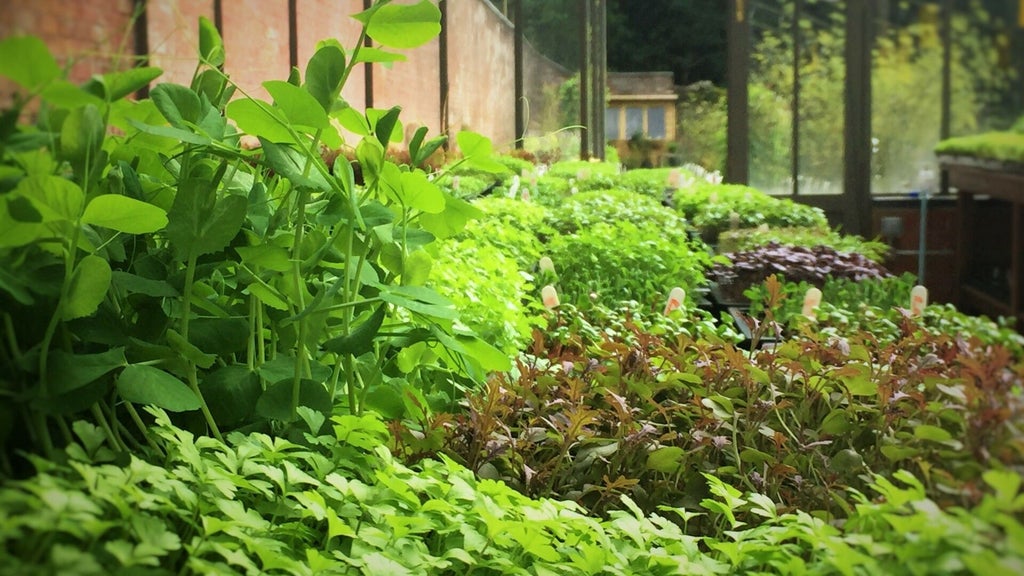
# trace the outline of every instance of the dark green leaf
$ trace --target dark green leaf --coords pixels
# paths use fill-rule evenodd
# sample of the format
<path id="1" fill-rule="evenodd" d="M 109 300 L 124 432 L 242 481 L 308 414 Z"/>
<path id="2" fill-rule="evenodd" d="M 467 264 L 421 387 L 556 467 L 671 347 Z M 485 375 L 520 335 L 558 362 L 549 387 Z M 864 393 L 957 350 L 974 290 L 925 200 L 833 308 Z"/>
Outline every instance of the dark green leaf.
<path id="1" fill-rule="evenodd" d="M 128 401 L 138 404 L 155 406 L 173 412 L 182 412 L 196 410 L 201 407 L 200 398 L 184 383 L 172 375 L 151 366 L 143 365 L 132 365 L 125 368 L 117 379 L 117 390 L 121 397 Z"/>
<path id="2" fill-rule="evenodd" d="M 145 66 L 147 67 L 135 67 L 122 71 L 109 73 L 94 77 L 94 81 L 103 89 L 103 96 L 110 101 L 119 100 L 141 89 L 160 76 L 163 72 L 161 68 Z"/>
<path id="3" fill-rule="evenodd" d="M 262 390 L 258 375 L 243 365 L 229 365 L 217 369 L 205 376 L 200 384 L 200 389 L 215 420 L 221 426 L 231 427 L 249 420 L 254 412 Z"/>
<path id="4" fill-rule="evenodd" d="M 286 379 L 269 386 L 256 403 L 256 413 L 264 418 L 281 421 L 292 421 L 292 415 L 291 410 L 293 394 L 293 380 Z M 304 379 L 300 381 L 298 406 L 305 406 L 323 414 L 329 416 L 333 407 L 333 402 L 327 389 L 323 384 L 310 380 Z"/>
<path id="5" fill-rule="evenodd" d="M 683 449 L 675 446 L 664 446 L 656 449 L 649 454 L 647 460 L 647 467 L 652 470 L 665 473 L 672 473 L 676 471 L 682 463 Z"/>
<path id="6" fill-rule="evenodd" d="M 262 138 L 260 138 L 267 163 L 278 173 L 292 181 L 294 185 L 313 189 L 324 192 L 332 190 L 330 185 L 316 166 L 308 165 L 311 161 L 320 164 L 321 168 L 327 170 L 318 156 L 313 159 L 289 146 L 282 144 L 276 144 Z"/>
<path id="7" fill-rule="evenodd" d="M 203 368 L 208 368 L 212 366 L 216 360 L 216 355 L 205 353 L 187 340 L 183 336 L 173 329 L 167 329 L 166 336 L 169 346 L 184 358 Z"/>
<path id="8" fill-rule="evenodd" d="M 344 52 L 338 45 L 326 44 L 318 48 L 307 64 L 305 80 L 307 90 L 318 101 L 325 112 L 330 112 L 334 103 L 338 97 L 346 65 Z"/>
<path id="9" fill-rule="evenodd" d="M 150 94 L 150 99 L 168 122 L 174 127 L 185 130 L 190 130 L 192 125 L 196 125 L 202 116 L 202 106 L 199 96 L 193 91 L 187 87 L 175 84 L 161 83 L 154 87 Z"/>
<path id="10" fill-rule="evenodd" d="M 171 298 L 179 296 L 178 291 L 170 284 L 166 281 L 162 280 L 154 280 L 146 278 L 133 274 L 121 271 L 114 271 L 112 275 L 112 284 L 115 288 L 130 294 L 141 294 L 157 298 L 161 298 L 166 297 Z"/>
<path id="11" fill-rule="evenodd" d="M 97 255 L 87 255 L 75 267 L 71 279 L 67 297 L 62 308 L 62 317 L 67 320 L 88 316 L 93 314 L 105 298 L 110 285 L 112 274 L 111 269 L 107 261 Z"/>
<path id="12" fill-rule="evenodd" d="M 373 349 L 373 341 L 382 324 L 386 314 L 386 306 L 381 304 L 370 317 L 352 330 L 349 334 L 328 340 L 323 345 L 323 349 L 339 354 L 350 354 L 356 356 L 369 352 Z"/>
<path id="13" fill-rule="evenodd" d="M 73 354 L 54 349 L 49 358 L 48 365 L 48 372 L 49 390 L 52 395 L 59 395 L 71 392 L 100 378 L 106 374 L 127 364 L 124 347 L 117 347 L 102 353 L 92 354 Z"/>
<path id="14" fill-rule="evenodd" d="M 222 39 L 219 32 L 213 22 L 202 15 L 199 19 L 199 26 L 200 36 L 199 40 L 200 54 L 201 60 L 211 66 L 219 68 L 224 65 L 225 57 L 225 52 Z"/>
<path id="15" fill-rule="evenodd" d="M 394 106 L 388 110 L 385 114 L 378 119 L 375 124 L 375 134 L 378 141 L 386 149 L 392 140 L 401 110 L 401 106 Z"/>

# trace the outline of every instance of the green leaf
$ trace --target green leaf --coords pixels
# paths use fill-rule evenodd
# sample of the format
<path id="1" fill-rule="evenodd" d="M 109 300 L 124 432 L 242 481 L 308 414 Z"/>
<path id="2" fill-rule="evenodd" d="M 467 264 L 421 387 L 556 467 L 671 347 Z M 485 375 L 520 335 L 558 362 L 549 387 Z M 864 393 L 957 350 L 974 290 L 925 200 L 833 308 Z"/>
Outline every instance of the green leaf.
<path id="1" fill-rule="evenodd" d="M 291 257 L 289 252 L 285 248 L 266 244 L 256 246 L 242 247 L 235 248 L 242 260 L 242 262 L 251 267 L 258 268 L 264 268 L 268 270 L 279 272 L 286 272 L 292 269 Z"/>
<path id="2" fill-rule="evenodd" d="M 682 458 L 685 452 L 682 448 L 675 446 L 665 446 L 656 449 L 649 454 L 647 460 L 647 468 L 656 471 L 666 473 L 673 473 L 684 463 Z"/>
<path id="3" fill-rule="evenodd" d="M 61 177 L 50 175 L 44 176 L 31 176 L 20 181 L 13 192 L 29 199 L 40 214 L 44 222 L 58 220 L 75 221 L 81 216 L 85 198 L 82 189 L 75 183 Z"/>
<path id="4" fill-rule="evenodd" d="M 281 110 L 289 121 L 294 125 L 304 126 L 315 129 L 325 129 L 329 127 L 329 120 L 326 112 L 319 104 L 318 100 L 305 89 L 282 81 L 268 81 L 263 83 L 264 87 L 273 98 L 275 103 Z"/>
<path id="5" fill-rule="evenodd" d="M 944 442 L 952 439 L 952 434 L 943 428 L 931 425 L 920 425 L 914 428 L 914 436 L 919 439 L 928 440 L 938 442 Z"/>
<path id="6" fill-rule="evenodd" d="M 889 460 L 894 462 L 914 457 L 921 453 L 919 449 L 910 447 L 906 447 L 895 444 L 890 445 L 885 445 L 880 448 L 881 453 Z"/>
<path id="7" fill-rule="evenodd" d="M 95 198 L 88 204 L 82 217 L 82 223 L 95 225 L 130 234 L 138 234 L 151 233 L 164 228 L 168 222 L 166 212 L 159 207 L 129 197 L 116 194 L 105 194 Z"/>
<path id="8" fill-rule="evenodd" d="M 235 122 L 239 130 L 247 134 L 254 135 L 271 142 L 294 142 L 295 138 L 288 129 L 288 121 L 283 112 L 264 101 L 248 98 L 233 101 L 227 105 L 225 112 L 227 116 Z"/>
<path id="9" fill-rule="evenodd" d="M 401 283 L 404 285 L 422 285 L 427 281 L 433 262 L 432 257 L 425 250 L 419 249 L 408 254 L 404 260 L 403 266 Z"/>
<path id="10" fill-rule="evenodd" d="M 257 401 L 262 391 L 259 376 L 243 365 L 229 365 L 217 369 L 205 376 L 200 384 L 200 389 L 215 420 L 218 424 L 228 427 L 237 425 L 248 420 L 254 413 Z"/>
<path id="11" fill-rule="evenodd" d="M 107 260 L 95 255 L 87 255 L 79 262 L 72 273 L 67 299 L 64 303 L 62 309 L 62 316 L 64 320 L 68 320 L 88 316 L 94 313 L 105 298 L 111 281 L 112 272 Z"/>
<path id="12" fill-rule="evenodd" d="M 489 139 L 477 133 L 468 131 L 462 131 L 457 134 L 456 139 L 459 149 L 462 153 L 466 166 L 487 172 L 496 173 L 508 172 L 508 167 L 492 159 L 493 153 L 493 146 Z"/>
<path id="13" fill-rule="evenodd" d="M 216 252 L 226 247 L 239 231 L 244 221 L 248 207 L 247 198 L 237 195 L 229 195 L 216 200 L 216 191 L 212 189 L 213 184 L 204 180 L 193 178 L 181 182 L 173 204 L 168 214 L 166 233 L 171 243 L 175 248 L 180 259 L 184 260 L 192 253 L 199 255 Z"/>
<path id="14" fill-rule="evenodd" d="M 200 34 L 199 43 L 199 50 L 201 60 L 211 66 L 216 67 L 220 67 L 224 65 L 225 61 L 225 52 L 222 39 L 219 32 L 213 22 L 201 15 L 199 21 L 199 30 Z"/>
<path id="15" fill-rule="evenodd" d="M 445 207 L 445 200 L 441 191 L 434 183 L 429 181 L 424 173 L 418 169 L 413 171 L 401 173 L 401 196 L 407 207 L 429 213 L 437 214 L 443 212 Z"/>
<path id="16" fill-rule="evenodd" d="M 180 295 L 176 289 L 169 283 L 163 280 L 155 280 L 146 278 L 133 274 L 121 271 L 114 271 L 112 277 L 112 285 L 117 289 L 130 294 L 140 294 L 156 298 L 172 298 Z"/>
<path id="17" fill-rule="evenodd" d="M 459 334 L 455 336 L 457 340 L 464 348 L 466 354 L 478 362 L 485 371 L 506 371 L 512 368 L 511 360 L 507 354 L 475 335 Z"/>
<path id="18" fill-rule="evenodd" d="M 98 160 L 103 143 L 106 130 L 106 126 L 98 107 L 87 105 L 71 111 L 62 125 L 60 139 L 60 147 L 62 156 L 71 163 L 76 175 L 80 178 L 85 178 Z"/>
<path id="19" fill-rule="evenodd" d="M 101 95 L 110 101 L 116 101 L 129 95 L 148 85 L 163 73 L 161 68 L 145 66 L 130 68 L 126 70 L 94 76 L 86 86 L 90 87 L 93 82 L 102 89 Z"/>
<path id="20" fill-rule="evenodd" d="M 401 128 L 398 120 L 401 110 L 401 106 L 394 106 L 376 120 L 375 124 L 375 135 L 382 146 L 386 149 L 391 141 L 402 138 Z"/>
<path id="21" fill-rule="evenodd" d="M 401 54 L 370 47 L 363 47 L 355 56 L 354 63 L 372 63 L 389 64 L 395 62 L 406 61 L 407 57 Z"/>
<path id="22" fill-rule="evenodd" d="M 454 319 L 458 317 L 458 313 L 451 302 L 443 298 L 431 289 L 418 286 L 380 286 L 383 290 L 380 295 L 382 300 L 407 309 L 414 312 L 441 319 Z"/>
<path id="23" fill-rule="evenodd" d="M 203 115 L 202 104 L 198 95 L 187 87 L 176 84 L 162 83 L 154 87 L 150 94 L 150 99 L 168 122 L 174 127 L 185 130 L 190 130 L 193 125 L 197 124 Z"/>
<path id="24" fill-rule="evenodd" d="M 289 378 L 269 386 L 256 403 L 256 413 L 266 419 L 282 421 L 291 421 L 292 417 L 291 410 L 293 386 L 293 381 Z M 328 391 L 323 384 L 307 379 L 300 380 L 299 406 L 305 406 L 326 415 L 330 415 L 333 405 L 332 400 Z"/>
<path id="25" fill-rule="evenodd" d="M 305 77 L 306 89 L 316 100 L 324 111 L 329 113 L 338 97 L 346 65 L 344 52 L 339 46 L 332 44 L 326 44 L 318 48 L 307 64 Z"/>
<path id="26" fill-rule="evenodd" d="M 73 354 L 58 350 L 54 350 L 48 360 L 49 388 L 51 395 L 59 395 L 69 393 L 97 380 L 106 374 L 127 364 L 123 347 L 117 347 L 101 353 L 91 354 Z"/>
<path id="27" fill-rule="evenodd" d="M 213 141 L 207 136 L 189 130 L 177 128 L 170 126 L 159 126 L 147 124 L 131 118 L 126 121 L 130 125 L 141 132 L 186 143 L 200 145 L 208 145 Z"/>
<path id="28" fill-rule="evenodd" d="M 57 80 L 47 85 L 47 86 L 41 93 L 42 98 L 48 103 L 58 108 L 71 109 L 81 107 L 86 105 L 101 106 L 105 104 L 102 99 L 84 90 L 80 86 L 64 80 Z"/>
<path id="29" fill-rule="evenodd" d="M 169 346 L 184 358 L 192 362 L 202 368 L 210 368 L 216 360 L 216 355 L 205 353 L 187 340 L 183 336 L 173 329 L 166 330 L 166 336 Z"/>
<path id="30" fill-rule="evenodd" d="M 117 390 L 121 397 L 128 401 L 138 404 L 155 406 L 173 412 L 182 412 L 195 410 L 201 408 L 201 401 L 191 389 L 177 378 L 168 373 L 153 367 L 144 365 L 132 365 L 125 368 L 117 379 Z"/>
<path id="31" fill-rule="evenodd" d="M 9 78 L 22 87 L 31 92 L 36 92 L 48 83 L 58 78 L 61 74 L 61 69 L 43 41 L 35 36 L 14 36 L 0 40 L 0 75 Z"/>
<path id="32" fill-rule="evenodd" d="M 319 157 L 310 159 L 307 155 L 285 144 L 277 144 L 260 137 L 266 161 L 276 172 L 290 180 L 294 185 L 313 189 L 324 192 L 332 190 L 330 185 L 317 168 L 308 164 L 312 162 L 319 163 L 321 168 L 326 168 Z"/>
<path id="33" fill-rule="evenodd" d="M 440 33 L 440 22 L 441 14 L 436 5 L 428 0 L 423 0 L 416 4 L 408 5 L 390 4 L 382 6 L 370 13 L 366 31 L 368 36 L 381 45 L 402 49 L 414 48 L 430 41 Z M 360 15 L 355 16 L 358 20 Z"/>
<path id="34" fill-rule="evenodd" d="M 448 238 L 462 231 L 470 220 L 482 217 L 484 213 L 467 201 L 454 197 L 442 191 L 445 207 L 443 211 L 435 214 L 426 213 L 420 216 L 420 223 L 421 227 L 438 239 Z"/>
<path id="35" fill-rule="evenodd" d="M 284 311 L 288 309 L 288 303 L 279 293 L 267 286 L 258 282 L 254 282 L 246 287 L 245 292 L 253 295 L 262 303 L 275 309 Z"/>
<path id="36" fill-rule="evenodd" d="M 323 344 L 323 349 L 339 354 L 350 354 L 356 356 L 372 351 L 374 339 L 381 326 L 386 315 L 386 305 L 381 305 L 372 313 L 370 317 L 346 335 L 330 339 Z"/>

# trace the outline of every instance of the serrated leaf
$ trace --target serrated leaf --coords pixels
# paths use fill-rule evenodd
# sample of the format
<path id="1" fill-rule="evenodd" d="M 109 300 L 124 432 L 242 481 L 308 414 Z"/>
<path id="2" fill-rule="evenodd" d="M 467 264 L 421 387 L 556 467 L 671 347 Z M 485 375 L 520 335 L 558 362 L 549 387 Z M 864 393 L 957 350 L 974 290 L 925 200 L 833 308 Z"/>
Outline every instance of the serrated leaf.
<path id="1" fill-rule="evenodd" d="M 138 404 L 156 406 L 165 410 L 176 412 L 192 411 L 201 408 L 201 401 L 191 389 L 177 378 L 168 373 L 151 366 L 143 365 L 132 365 L 125 368 L 119 376 L 117 382 L 118 393 L 126 400 Z"/>
<path id="2" fill-rule="evenodd" d="M 81 221 L 85 224 L 91 224 L 130 234 L 138 234 L 151 233 L 164 228 L 167 223 L 166 211 L 156 206 L 125 196 L 114 194 L 105 194 L 94 198 L 86 207 Z"/>
<path id="3" fill-rule="evenodd" d="M 87 255 L 76 266 L 72 274 L 67 298 L 62 307 L 62 316 L 64 320 L 68 320 L 88 316 L 94 313 L 105 298 L 110 285 L 112 274 L 111 268 L 106 260 L 96 255 Z"/>

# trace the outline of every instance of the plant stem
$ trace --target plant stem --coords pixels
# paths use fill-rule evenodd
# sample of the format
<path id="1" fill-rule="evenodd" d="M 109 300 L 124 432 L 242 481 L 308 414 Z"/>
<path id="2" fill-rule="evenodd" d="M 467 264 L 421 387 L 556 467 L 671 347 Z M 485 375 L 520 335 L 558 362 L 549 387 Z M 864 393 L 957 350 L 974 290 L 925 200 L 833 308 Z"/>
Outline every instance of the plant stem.
<path id="1" fill-rule="evenodd" d="M 132 404 L 129 402 L 125 402 L 126 410 L 133 421 L 139 429 L 148 444 L 155 452 L 161 456 L 166 456 L 157 443 L 151 437 L 147 428 Z"/>
<path id="2" fill-rule="evenodd" d="M 112 448 L 117 452 L 122 452 L 126 450 L 121 444 L 115 436 L 110 424 L 100 407 L 98 401 L 89 408 L 92 414 L 103 430 Z"/>
<path id="3" fill-rule="evenodd" d="M 181 336 L 188 343 L 189 335 L 191 309 L 192 289 L 194 284 L 197 256 L 192 249 L 187 262 L 185 284 L 183 291 L 184 299 L 181 323 Z M 201 410 L 214 437 L 223 442 L 223 438 L 198 385 L 198 378 L 196 364 L 191 360 L 187 358 L 188 374 L 188 382 L 191 388 L 200 400 Z"/>

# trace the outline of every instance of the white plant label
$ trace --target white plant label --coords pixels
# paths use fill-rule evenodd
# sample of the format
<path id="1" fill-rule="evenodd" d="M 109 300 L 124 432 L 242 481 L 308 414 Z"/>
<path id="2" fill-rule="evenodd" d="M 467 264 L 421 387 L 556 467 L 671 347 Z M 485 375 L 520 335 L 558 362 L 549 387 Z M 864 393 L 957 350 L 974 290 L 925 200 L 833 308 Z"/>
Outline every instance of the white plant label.
<path id="1" fill-rule="evenodd" d="M 553 309 L 559 305 L 559 298 L 556 289 L 551 285 L 545 285 L 541 291 L 542 301 L 544 306 L 549 309 Z"/>
<path id="2" fill-rule="evenodd" d="M 709 196 L 707 201 L 711 204 L 715 204 L 717 203 L 719 199 L 718 194 L 717 192 L 712 192 Z"/>
<path id="3" fill-rule="evenodd" d="M 669 172 L 668 177 L 668 185 L 670 188 L 677 189 L 680 187 L 681 181 L 681 174 L 678 169 L 674 169 Z"/>
<path id="4" fill-rule="evenodd" d="M 814 310 L 820 305 L 822 298 L 822 294 L 821 290 L 815 287 L 811 287 L 806 293 L 803 303 L 802 314 L 809 318 L 814 318 L 815 316 Z"/>
<path id="5" fill-rule="evenodd" d="M 460 177 L 455 175 L 452 179 L 452 187 L 455 191 L 459 191 L 460 189 Z"/>
<path id="6" fill-rule="evenodd" d="M 514 175 L 509 190 L 510 197 L 515 197 L 519 191 L 521 182 L 519 175 Z"/>
<path id="7" fill-rule="evenodd" d="M 588 179 L 590 175 L 590 173 L 589 169 L 579 169 L 577 173 L 577 180 L 581 181 L 584 180 Z"/>
<path id="8" fill-rule="evenodd" d="M 681 306 L 686 294 L 683 289 L 679 287 L 675 287 L 670 292 L 663 314 L 667 315 Z"/>
<path id="9" fill-rule="evenodd" d="M 757 230 L 762 233 L 766 233 L 769 231 L 769 227 L 767 223 L 763 223 L 758 226 Z"/>
<path id="10" fill-rule="evenodd" d="M 740 221 L 740 217 L 739 213 L 735 212 L 731 212 L 729 217 L 730 227 L 731 230 L 735 230 L 739 228 Z"/>
<path id="11" fill-rule="evenodd" d="M 540 271 L 544 272 L 555 273 L 553 262 L 550 257 L 546 256 L 540 258 L 539 263 L 539 267 Z"/>
<path id="12" fill-rule="evenodd" d="M 912 317 L 920 317 L 928 303 L 928 291 L 923 285 L 916 285 L 911 291 L 910 313 Z"/>

